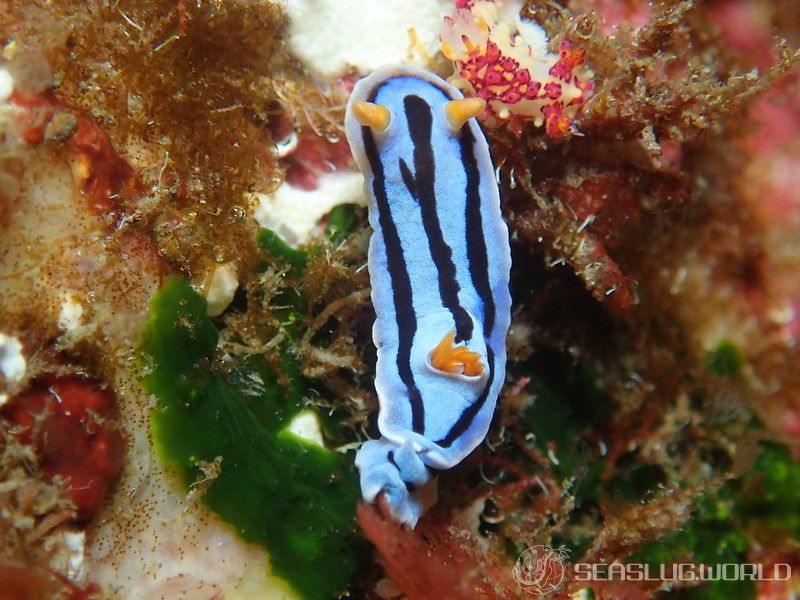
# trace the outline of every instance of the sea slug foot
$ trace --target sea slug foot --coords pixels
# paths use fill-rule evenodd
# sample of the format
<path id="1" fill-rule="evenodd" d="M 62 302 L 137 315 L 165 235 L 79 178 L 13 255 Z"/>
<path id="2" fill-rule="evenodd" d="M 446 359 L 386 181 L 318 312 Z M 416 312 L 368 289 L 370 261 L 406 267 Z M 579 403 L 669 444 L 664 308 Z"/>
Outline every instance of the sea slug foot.
<path id="1" fill-rule="evenodd" d="M 360 483 L 364 500 L 371 503 L 381 494 L 386 505 L 393 518 L 411 528 L 415 527 L 418 520 L 428 507 L 436 502 L 436 484 L 431 479 L 431 473 L 416 453 L 411 442 L 407 441 L 401 446 L 397 446 L 383 438 L 379 440 L 368 440 L 358 452 L 355 463 L 360 472 Z"/>

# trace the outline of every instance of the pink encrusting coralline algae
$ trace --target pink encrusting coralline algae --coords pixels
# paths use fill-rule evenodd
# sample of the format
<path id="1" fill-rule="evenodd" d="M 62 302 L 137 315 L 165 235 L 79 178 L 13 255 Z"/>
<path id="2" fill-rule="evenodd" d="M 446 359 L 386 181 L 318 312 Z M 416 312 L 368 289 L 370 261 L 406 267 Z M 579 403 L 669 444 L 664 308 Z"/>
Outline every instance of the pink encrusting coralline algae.
<path id="1" fill-rule="evenodd" d="M 593 89 L 592 73 L 585 65 L 585 52 L 568 41 L 561 42 L 559 56 L 549 53 L 544 46 L 544 33 L 535 23 L 512 23 L 501 16 L 501 5 L 491 0 L 456 0 L 456 14 L 445 18 L 445 25 L 440 40 L 443 54 L 455 63 L 457 73 L 449 80 L 468 94 L 485 99 L 487 103 L 484 119 L 490 126 L 506 120 L 514 130 L 520 130 L 523 121 L 531 121 L 538 127 L 544 125 L 548 136 L 557 137 L 576 132 L 574 118 L 580 106 L 588 99 Z"/>

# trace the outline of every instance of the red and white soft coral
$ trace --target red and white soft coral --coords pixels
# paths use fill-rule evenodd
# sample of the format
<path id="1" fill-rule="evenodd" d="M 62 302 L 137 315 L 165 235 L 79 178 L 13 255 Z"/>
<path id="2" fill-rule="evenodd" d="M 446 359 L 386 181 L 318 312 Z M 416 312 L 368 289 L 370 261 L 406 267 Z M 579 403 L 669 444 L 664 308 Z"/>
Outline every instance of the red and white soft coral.
<path id="1" fill-rule="evenodd" d="M 503 18 L 501 6 L 492 0 L 457 0 L 455 15 L 445 17 L 445 27 L 440 37 L 442 53 L 455 64 L 456 72 L 450 81 L 470 95 L 487 100 L 486 121 L 491 125 L 503 120 L 518 131 L 523 121 L 531 121 L 538 127 L 545 125 L 547 135 L 554 137 L 575 133 L 574 118 L 580 106 L 588 99 L 593 89 L 592 74 L 585 66 L 585 51 L 568 41 L 561 42 L 559 56 L 547 52 L 544 32 L 534 23 L 514 21 Z"/>

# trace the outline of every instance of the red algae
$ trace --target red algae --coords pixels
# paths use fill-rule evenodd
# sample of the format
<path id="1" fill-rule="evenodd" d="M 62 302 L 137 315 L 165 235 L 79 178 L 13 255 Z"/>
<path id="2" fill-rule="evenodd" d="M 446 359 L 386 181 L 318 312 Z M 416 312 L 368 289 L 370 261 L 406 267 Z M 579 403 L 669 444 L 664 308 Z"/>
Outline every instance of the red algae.
<path id="1" fill-rule="evenodd" d="M 116 150 L 108 134 L 101 129 L 93 118 L 81 111 L 70 107 L 61 101 L 51 92 L 38 95 L 15 91 L 11 98 L 12 105 L 21 110 L 16 117 L 21 127 L 23 139 L 30 144 L 40 144 L 47 138 L 52 141 L 66 141 L 74 154 L 75 165 L 73 170 L 82 183 L 82 189 L 90 209 L 98 214 L 103 215 L 117 207 L 122 201 L 133 197 L 136 184 L 133 168 Z"/>
<path id="2" fill-rule="evenodd" d="M 649 3 L 645 3 L 638 0 L 585 0 L 584 4 L 589 8 L 597 12 L 602 18 L 603 34 L 612 36 L 621 27 L 639 28 L 647 24 L 651 15 L 651 8 Z"/>
<path id="3" fill-rule="evenodd" d="M 2 414 L 14 425 L 18 427 L 20 440 L 34 445 L 41 459 L 41 467 L 47 480 L 58 480 L 76 508 L 77 520 L 88 521 L 101 507 L 107 492 L 119 473 L 124 456 L 124 441 L 118 432 L 111 428 L 114 408 L 112 394 L 85 378 L 74 376 L 48 376 L 32 384 L 31 388 L 3 407 Z"/>
<path id="4" fill-rule="evenodd" d="M 578 186 L 562 184 L 553 190 L 575 214 L 577 219 L 586 223 L 585 227 L 590 231 L 606 238 L 611 238 L 627 225 L 636 225 L 639 219 L 640 199 L 635 190 L 625 178 L 616 173 L 607 173 L 586 179 Z"/>
<path id="5" fill-rule="evenodd" d="M 80 586 L 72 582 L 66 577 L 58 573 L 54 573 L 55 577 L 60 581 L 65 588 L 66 600 L 90 600 L 101 597 L 101 591 L 99 586 L 94 583 L 90 583 Z"/>
<path id="6" fill-rule="evenodd" d="M 765 4 L 749 0 L 717 0 L 710 2 L 709 15 L 710 19 L 719 30 L 721 39 L 726 46 L 736 51 L 737 59 L 744 61 L 749 65 L 763 70 L 774 64 L 778 57 L 774 41 L 774 31 L 770 17 L 771 10 L 766 9 Z"/>
<path id="7" fill-rule="evenodd" d="M 83 179 L 82 190 L 93 210 L 102 214 L 116 207 L 120 201 L 131 195 L 136 182 L 132 168 L 128 163 L 114 148 L 109 135 L 102 130 L 93 119 L 84 114 L 78 114 L 76 131 L 69 141 L 69 145 L 76 153 Z"/>
<path id="8" fill-rule="evenodd" d="M 100 597 L 100 590 L 98 586 L 91 583 L 84 586 L 79 586 L 73 583 L 63 576 L 55 572 L 40 570 L 16 563 L 6 562 L 0 559 L 0 591 L 2 600 L 38 600 L 49 599 L 78 600 L 89 600 Z"/>
<path id="9" fill-rule="evenodd" d="M 2 588 L 2 600 L 38 600 L 56 597 L 63 589 L 51 574 L 46 572 L 39 572 L 24 565 L 0 561 L 0 584 Z"/>
<path id="10" fill-rule="evenodd" d="M 376 546 L 380 561 L 395 584 L 411 599 L 434 598 L 451 598 L 455 600 L 470 600 L 475 598 L 500 599 L 523 598 L 511 576 L 511 565 L 498 561 L 497 554 L 485 552 L 466 531 L 459 531 L 451 525 L 447 514 L 435 509 L 423 518 L 415 531 L 410 531 L 387 517 L 378 508 L 361 503 L 358 508 L 357 517 L 366 537 Z"/>
<path id="11" fill-rule="evenodd" d="M 286 167 L 286 182 L 301 189 L 309 191 L 318 188 L 320 175 L 334 172 L 345 167 L 350 164 L 350 150 L 344 138 L 331 142 L 310 132 L 300 132 L 296 148 L 285 161 Z"/>
<path id="12" fill-rule="evenodd" d="M 45 127 L 52 117 L 54 109 L 52 101 L 40 95 L 26 93 L 16 90 L 11 98 L 11 102 L 23 109 L 20 115 L 17 116 L 17 120 L 22 130 L 23 139 L 30 144 L 36 144 L 41 143 L 44 139 L 44 135 Z"/>

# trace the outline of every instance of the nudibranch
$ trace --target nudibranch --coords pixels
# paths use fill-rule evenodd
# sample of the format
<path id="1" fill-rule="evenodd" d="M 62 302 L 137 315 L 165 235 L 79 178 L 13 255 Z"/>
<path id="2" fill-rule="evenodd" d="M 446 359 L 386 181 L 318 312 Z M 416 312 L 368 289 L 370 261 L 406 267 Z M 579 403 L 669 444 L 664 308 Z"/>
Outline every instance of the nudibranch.
<path id="1" fill-rule="evenodd" d="M 364 178 L 369 200 L 369 220 L 374 232 L 370 241 L 368 261 L 376 319 L 373 329 L 377 358 L 375 385 L 380 404 L 378 424 L 382 439 L 366 441 L 356 456 L 363 498 L 370 503 L 382 492 L 394 518 L 412 527 L 436 497 L 435 473 L 461 462 L 485 438 L 505 376 L 506 338 L 510 320 L 509 270 L 511 265 L 508 230 L 501 214 L 499 194 L 487 142 L 475 118 L 485 107 L 484 99 L 464 98 L 458 89 L 427 71 L 407 66 L 386 66 L 356 83 L 348 103 L 345 121 L 347 139 Z"/>

